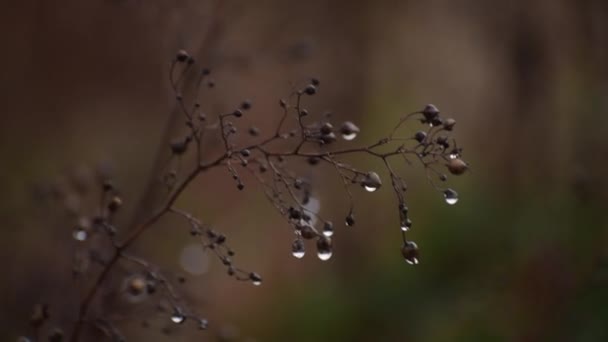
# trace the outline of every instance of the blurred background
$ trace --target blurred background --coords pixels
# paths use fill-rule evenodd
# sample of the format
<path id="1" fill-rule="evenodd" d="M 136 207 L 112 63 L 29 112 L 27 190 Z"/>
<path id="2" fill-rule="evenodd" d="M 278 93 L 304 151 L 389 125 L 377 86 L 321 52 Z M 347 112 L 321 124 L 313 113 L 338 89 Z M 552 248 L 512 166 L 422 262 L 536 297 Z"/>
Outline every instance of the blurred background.
<path id="1" fill-rule="evenodd" d="M 321 1 L 159 1 L 123 0 L 7 1 L 0 15 L 2 49 L 0 81 L 0 152 L 4 158 L 0 170 L 2 234 L 0 249 L 4 271 L 0 285 L 0 340 L 13 342 L 19 335 L 33 335 L 27 321 L 36 302 L 50 304 L 50 328 L 60 326 L 69 331 L 77 310 L 77 301 L 88 282 L 72 279 L 72 261 L 80 246 L 72 238 L 72 223 L 44 196 L 57 185 L 88 183 L 99 172 L 113 175 L 126 203 L 116 223 L 123 228 L 154 206 L 155 195 L 145 191 L 156 167 L 158 150 L 167 155 L 165 136 L 178 137 L 183 127 L 170 118 L 174 100 L 168 82 L 168 65 L 178 49 L 186 49 L 203 65 L 210 66 L 217 87 L 204 91 L 203 108 L 210 116 L 233 108 L 246 98 L 255 104 L 246 119 L 268 132 L 281 116 L 277 100 L 288 95 L 292 84 L 315 76 L 321 80 L 320 94 L 306 102 L 314 116 L 331 109 L 336 121 L 351 119 L 363 130 L 353 145 L 368 144 L 387 134 L 401 115 L 432 103 L 457 120 L 456 136 L 473 171 L 449 181 L 462 197 L 456 206 L 448 206 L 426 181 L 421 168 L 403 168 L 409 185 L 408 202 L 414 226 L 409 236 L 421 247 L 421 264 L 410 267 L 400 255 L 401 240 L 393 195 L 388 186 L 374 193 L 355 192 L 356 227 L 337 227 L 334 257 L 323 263 L 312 254 L 299 261 L 290 255 L 291 231 L 253 182 L 240 193 L 225 169 L 206 173 L 183 195 L 178 204 L 228 235 L 237 264 L 263 274 L 264 286 L 256 287 L 227 277 L 223 265 L 192 247 L 187 225 L 172 217 L 162 221 L 135 245 L 132 252 L 145 257 L 176 277 L 183 276 L 188 280 L 178 287 L 193 307 L 211 321 L 209 332 L 200 332 L 190 325 L 172 326 L 167 316 L 141 304 L 123 304 L 113 319 L 131 341 L 202 340 L 299 341 L 608 341 L 608 229 L 606 215 L 608 157 L 608 2 L 599 0 L 481 1 Z M 330 169 L 308 175 L 324 186 L 314 191 L 323 215 L 341 223 L 349 205 Z M 361 158 L 351 161 L 364 169 L 382 168 L 372 160 Z M 119 285 L 126 272 L 116 272 L 111 280 Z M 221 153 L 220 145 L 209 145 L 208 154 Z M 103 340 L 99 333 L 88 338 Z"/>

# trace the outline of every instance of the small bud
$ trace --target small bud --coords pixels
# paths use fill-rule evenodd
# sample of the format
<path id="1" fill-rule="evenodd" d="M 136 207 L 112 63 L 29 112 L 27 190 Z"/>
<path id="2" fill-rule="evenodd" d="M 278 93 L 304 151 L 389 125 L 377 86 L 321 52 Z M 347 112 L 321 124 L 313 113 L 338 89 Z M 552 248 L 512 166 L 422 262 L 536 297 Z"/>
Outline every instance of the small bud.
<path id="1" fill-rule="evenodd" d="M 242 102 L 241 107 L 242 110 L 247 110 L 251 109 L 252 105 L 250 100 L 246 100 Z"/>
<path id="2" fill-rule="evenodd" d="M 282 99 L 280 99 L 279 103 L 280 107 L 285 108 L 287 107 L 287 103 L 286 100 Z"/>
<path id="3" fill-rule="evenodd" d="M 190 56 L 187 51 L 183 50 L 179 50 L 176 55 L 176 60 L 179 62 L 186 62 L 190 57 Z"/>
<path id="4" fill-rule="evenodd" d="M 248 131 L 248 133 L 252 136 L 259 136 L 259 132 L 260 133 L 258 128 L 256 127 L 250 127 Z"/>
<path id="5" fill-rule="evenodd" d="M 240 109 L 236 109 L 233 113 L 234 116 L 238 118 L 242 117 L 243 114 L 241 110 Z"/>
<path id="6" fill-rule="evenodd" d="M 443 126 L 446 131 L 452 131 L 456 123 L 455 119 L 451 118 L 447 118 L 443 123 Z"/>
<path id="7" fill-rule="evenodd" d="M 330 132 L 330 133 L 322 135 L 321 138 L 322 143 L 325 144 L 330 144 L 336 141 L 336 135 L 332 132 Z"/>
<path id="8" fill-rule="evenodd" d="M 319 164 L 320 160 L 320 158 L 316 157 L 309 157 L 307 160 L 308 164 L 312 166 Z"/>
<path id="9" fill-rule="evenodd" d="M 422 110 L 422 114 L 423 114 L 426 120 L 426 121 L 430 123 L 434 118 L 438 116 L 440 112 L 437 107 L 432 104 L 429 104 L 425 106 L 426 107 Z"/>
<path id="10" fill-rule="evenodd" d="M 241 155 L 244 157 L 249 157 L 251 155 L 251 151 L 248 149 L 244 149 L 240 151 Z"/>
<path id="11" fill-rule="evenodd" d="M 350 226 L 348 227 L 354 226 L 355 222 L 354 214 L 352 213 L 348 213 L 350 214 L 346 217 L 345 222 L 346 226 Z"/>
<path id="12" fill-rule="evenodd" d="M 311 84 L 315 86 L 319 86 L 320 85 L 320 81 L 316 78 L 312 78 L 311 80 Z"/>
<path id="13" fill-rule="evenodd" d="M 430 122 L 430 124 L 434 127 L 441 126 L 443 123 L 443 119 L 441 117 L 437 116 L 438 117 L 434 117 Z"/>
<path id="14" fill-rule="evenodd" d="M 427 133 L 423 131 L 419 131 L 415 134 L 414 139 L 420 143 L 421 143 L 426 139 Z"/>
<path id="15" fill-rule="evenodd" d="M 186 152 L 188 144 L 185 140 L 183 141 L 179 140 L 171 143 L 170 146 L 172 152 L 177 155 L 180 155 Z"/>
<path id="16" fill-rule="evenodd" d="M 111 212 L 115 212 L 116 211 L 121 207 L 123 203 L 122 199 L 118 196 L 114 196 L 111 200 L 109 204 L 108 203 L 108 208 Z"/>
<path id="17" fill-rule="evenodd" d="M 323 124 L 320 129 L 321 134 L 326 135 L 327 135 L 333 132 L 333 126 L 331 123 L 327 122 Z"/>
<path id="18" fill-rule="evenodd" d="M 310 85 L 306 86 L 305 90 L 304 90 L 307 95 L 312 95 L 316 94 L 316 87 L 312 84 L 308 84 Z"/>
<path id="19" fill-rule="evenodd" d="M 309 115 L 308 110 L 304 109 L 302 109 L 299 114 L 303 117 L 308 115 L 308 113 Z"/>

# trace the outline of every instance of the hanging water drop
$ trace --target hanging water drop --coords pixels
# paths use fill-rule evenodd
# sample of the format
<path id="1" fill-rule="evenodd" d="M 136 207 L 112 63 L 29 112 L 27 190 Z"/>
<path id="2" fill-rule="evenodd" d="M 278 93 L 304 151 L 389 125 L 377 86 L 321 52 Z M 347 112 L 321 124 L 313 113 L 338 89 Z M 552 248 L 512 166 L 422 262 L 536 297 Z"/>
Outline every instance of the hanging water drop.
<path id="1" fill-rule="evenodd" d="M 334 233 L 333 227 L 333 223 L 330 221 L 326 221 L 323 228 L 323 235 L 327 237 L 331 237 Z"/>
<path id="2" fill-rule="evenodd" d="M 349 141 L 355 139 L 360 130 L 356 125 L 349 121 L 343 123 L 340 129 L 340 132 L 343 139 Z"/>
<path id="3" fill-rule="evenodd" d="M 305 249 L 304 242 L 300 239 L 295 239 L 292 244 L 292 255 L 296 258 L 300 259 L 304 257 L 305 255 Z"/>
<path id="4" fill-rule="evenodd" d="M 330 238 L 325 236 L 322 236 L 318 238 L 317 243 L 317 255 L 320 260 L 325 261 L 329 260 L 332 256 L 333 252 L 331 239 Z"/>
<path id="5" fill-rule="evenodd" d="M 449 188 L 445 190 L 443 194 L 444 194 L 445 201 L 450 205 L 453 205 L 457 203 L 459 199 L 458 194 L 455 190 Z"/>
<path id="6" fill-rule="evenodd" d="M 406 219 L 402 221 L 400 227 L 401 227 L 401 231 L 405 232 L 409 231 L 412 225 L 412 221 L 410 219 Z"/>
<path id="7" fill-rule="evenodd" d="M 361 183 L 365 189 L 365 190 L 369 192 L 373 192 L 377 190 L 382 184 L 381 180 L 379 176 L 376 172 L 370 171 L 365 176 L 365 177 Z"/>
<path id="8" fill-rule="evenodd" d="M 81 242 L 86 241 L 88 237 L 88 233 L 85 229 L 81 228 L 76 228 L 72 234 L 74 239 Z"/>
<path id="9" fill-rule="evenodd" d="M 181 324 L 185 322 L 186 318 L 186 317 L 182 312 L 181 310 L 176 308 L 174 312 L 171 317 L 171 321 L 176 324 Z"/>
<path id="10" fill-rule="evenodd" d="M 251 272 L 249 276 L 249 278 L 254 286 L 260 286 L 262 283 L 262 279 L 260 275 L 254 272 Z"/>
<path id="11" fill-rule="evenodd" d="M 412 241 L 406 241 L 403 245 L 401 251 L 402 255 L 408 264 L 412 265 L 416 265 L 419 264 L 419 252 L 418 247 L 416 243 Z"/>
<path id="12" fill-rule="evenodd" d="M 345 220 L 345 225 L 350 227 L 355 225 L 355 221 L 353 213 L 349 213 Z"/>

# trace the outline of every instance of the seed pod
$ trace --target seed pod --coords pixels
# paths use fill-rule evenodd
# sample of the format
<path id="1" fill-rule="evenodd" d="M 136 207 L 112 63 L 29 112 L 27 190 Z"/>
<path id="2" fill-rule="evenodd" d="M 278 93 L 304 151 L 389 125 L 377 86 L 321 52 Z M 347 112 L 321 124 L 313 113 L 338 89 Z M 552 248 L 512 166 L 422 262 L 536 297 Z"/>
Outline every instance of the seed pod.
<path id="1" fill-rule="evenodd" d="M 443 126 L 446 131 L 452 131 L 456 123 L 455 119 L 451 118 L 449 118 L 444 121 Z"/>
<path id="2" fill-rule="evenodd" d="M 419 131 L 415 134 L 414 139 L 420 143 L 421 143 L 426 139 L 427 133 L 423 131 Z"/>
<path id="3" fill-rule="evenodd" d="M 467 163 L 462 160 L 458 158 L 453 158 L 455 159 L 450 159 L 448 163 L 446 165 L 450 173 L 454 175 L 461 175 L 468 170 L 468 166 Z"/>
<path id="4" fill-rule="evenodd" d="M 424 115 L 426 122 L 432 122 L 433 119 L 438 116 L 440 112 L 437 107 L 432 104 L 427 104 L 423 110 L 422 109 L 422 114 Z"/>

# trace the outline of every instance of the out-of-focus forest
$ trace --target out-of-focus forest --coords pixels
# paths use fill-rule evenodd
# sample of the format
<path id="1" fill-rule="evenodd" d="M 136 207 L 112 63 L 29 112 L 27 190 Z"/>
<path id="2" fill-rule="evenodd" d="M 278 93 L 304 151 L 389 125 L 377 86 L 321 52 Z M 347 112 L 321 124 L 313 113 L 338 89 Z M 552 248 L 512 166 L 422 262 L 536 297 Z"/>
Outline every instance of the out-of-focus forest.
<path id="1" fill-rule="evenodd" d="M 156 193 L 145 190 L 155 171 L 162 140 L 183 127 L 170 117 L 175 102 L 168 81 L 168 65 L 178 49 L 185 49 L 210 69 L 217 86 L 205 92 L 203 106 L 209 114 L 230 110 L 244 99 L 252 99 L 253 107 L 247 118 L 263 129 L 272 129 L 281 115 L 277 100 L 289 94 L 292 83 L 314 76 L 321 80 L 319 95 L 310 100 L 312 111 L 331 110 L 337 120 L 352 120 L 362 129 L 356 143 L 369 143 L 386 134 L 402 115 L 432 103 L 457 120 L 456 136 L 472 171 L 449 182 L 461 196 L 458 205 L 450 206 L 426 183 L 423 170 L 412 167 L 403 171 L 409 183 L 408 204 L 414 224 L 410 235 L 421 249 L 421 263 L 408 266 L 400 255 L 401 242 L 393 195 L 389 190 L 355 194 L 358 217 L 356 228 L 337 227 L 334 257 L 323 263 L 312 254 L 299 261 L 290 255 L 291 232 L 254 184 L 239 193 L 227 172 L 217 170 L 204 175 L 179 199 L 179 205 L 225 232 L 236 251 L 238 263 L 265 276 L 263 287 L 231 280 L 216 258 L 184 265 L 184 256 L 191 243 L 183 225 L 168 218 L 145 234 L 132 250 L 172 273 L 188 278 L 178 289 L 210 322 L 209 332 L 171 326 L 167 319 L 128 303 L 116 304 L 119 314 L 112 317 L 131 341 L 198 340 L 303 341 L 608 341 L 608 228 L 606 214 L 608 195 L 608 2 L 599 0 L 481 1 L 389 1 L 219 1 L 176 0 L 6 1 L 0 10 L 1 40 L 0 113 L 0 196 L 2 280 L 0 284 L 0 340 L 12 341 L 31 332 L 28 321 L 34 304 L 49 303 L 51 323 L 69 330 L 77 312 L 78 294 L 86 282 L 72 280 L 72 261 L 76 246 L 70 226 L 62 226 L 58 207 L 44 199 L 45 191 L 58 184 L 90 181 L 101 170 L 112 175 L 126 203 L 116 220 L 125 227 L 151 209 Z M 323 214 L 341 221 L 348 209 L 333 174 L 311 174 L 324 185 L 316 193 Z M 361 158 L 356 163 L 374 168 L 374 161 Z M 221 146 L 210 145 L 209 154 Z"/>

